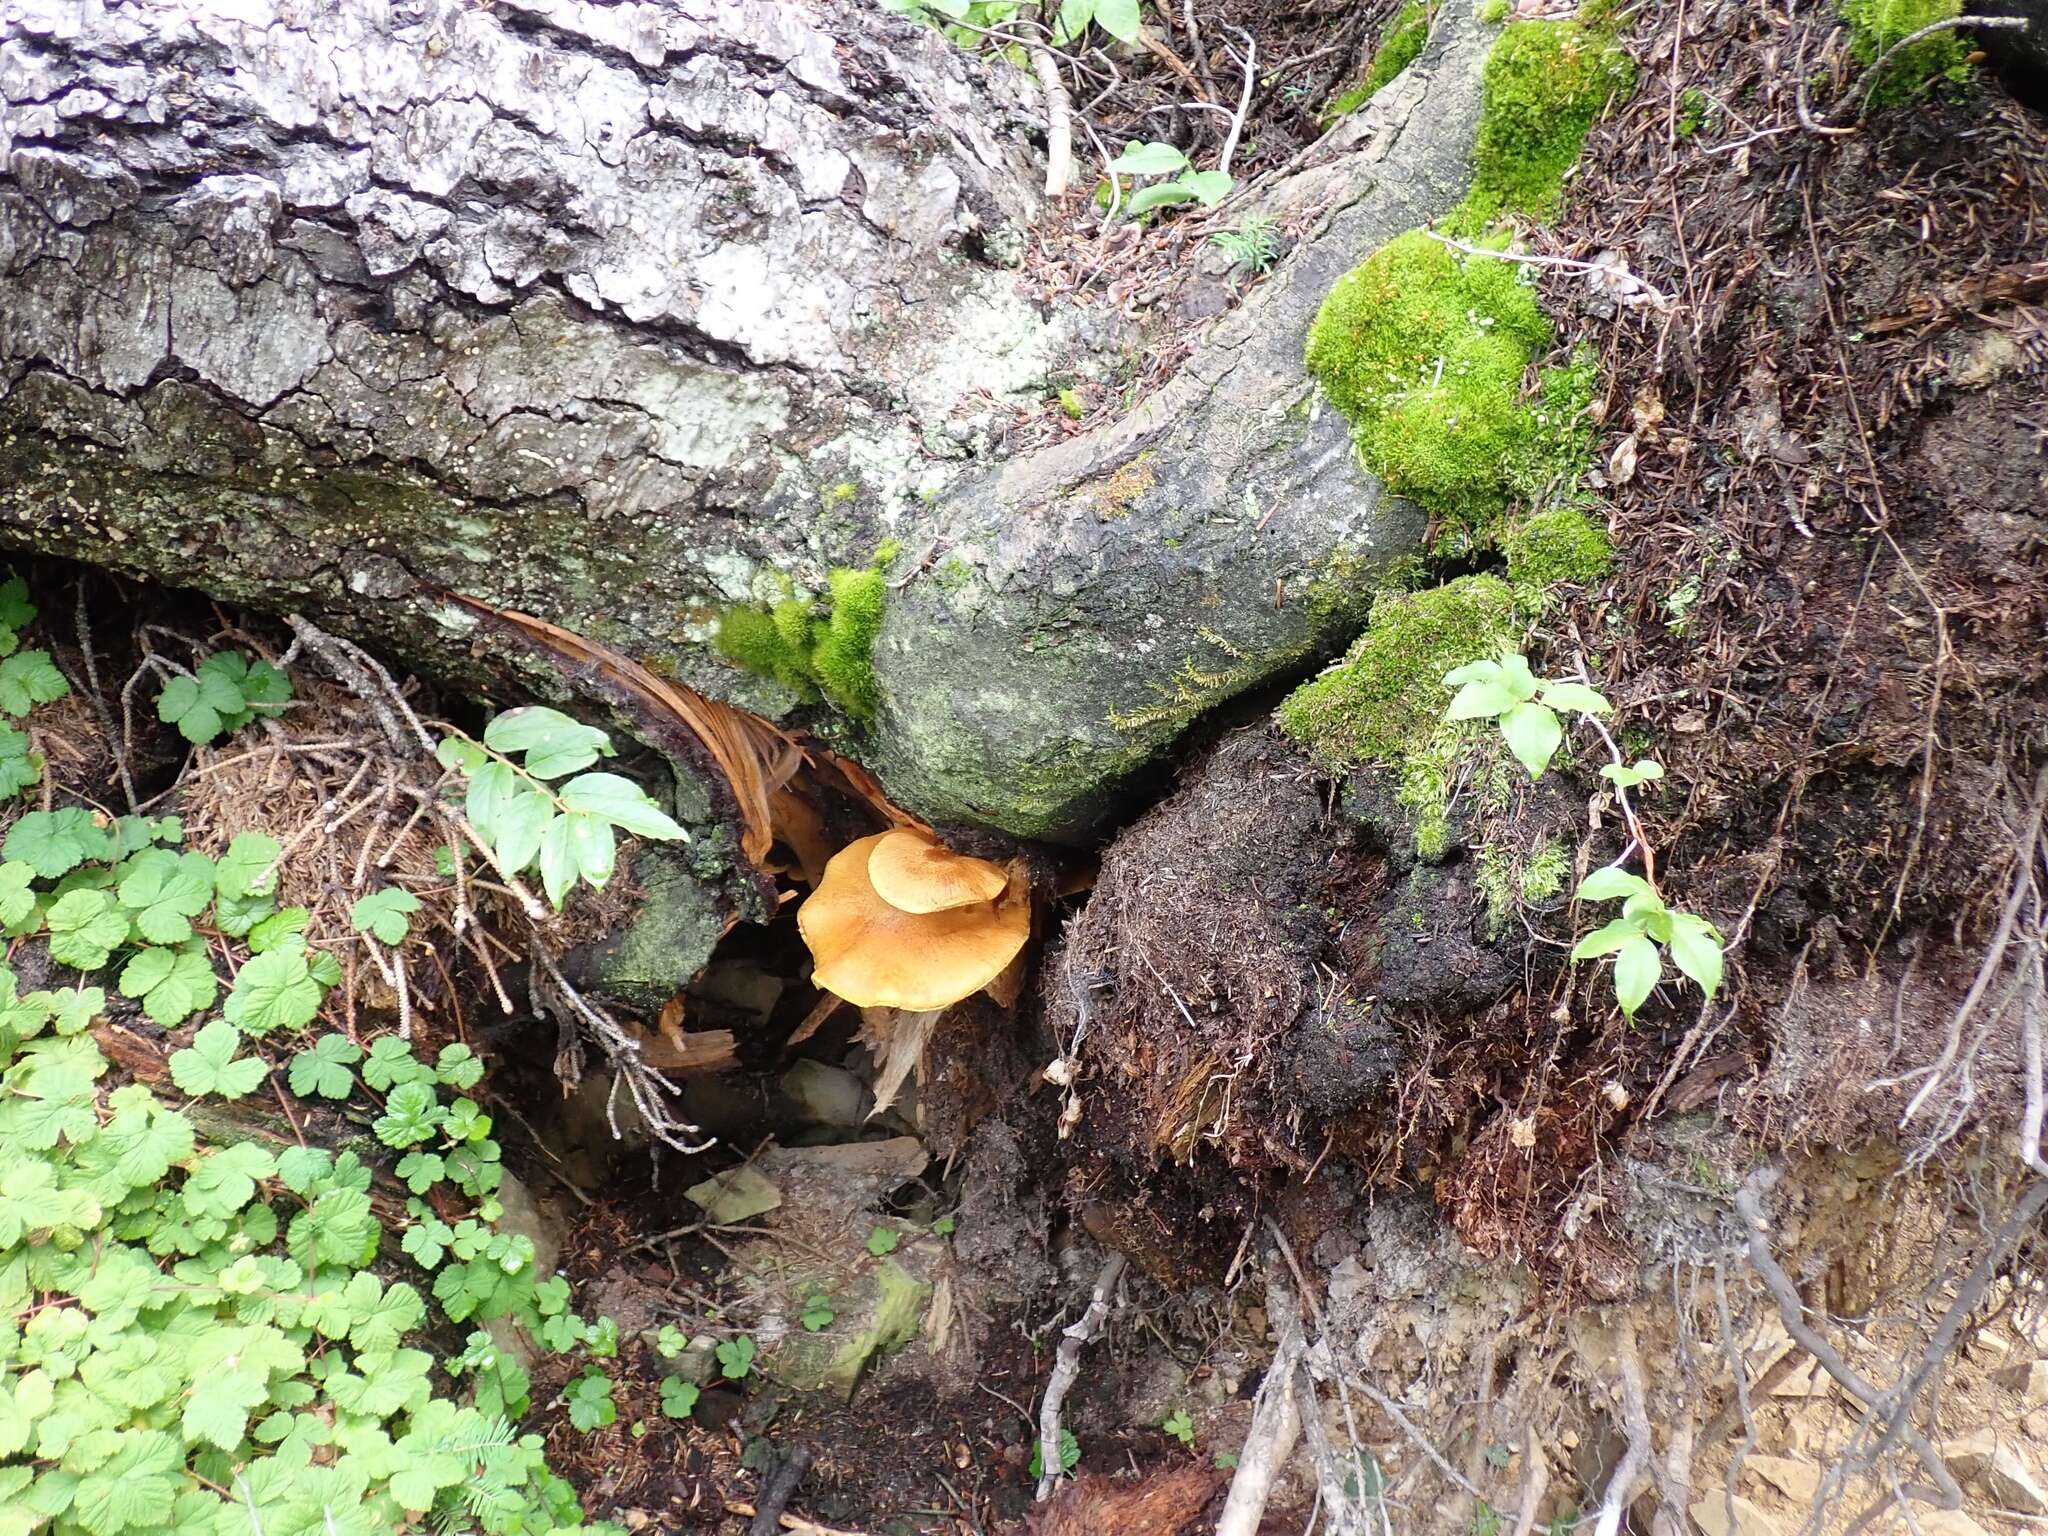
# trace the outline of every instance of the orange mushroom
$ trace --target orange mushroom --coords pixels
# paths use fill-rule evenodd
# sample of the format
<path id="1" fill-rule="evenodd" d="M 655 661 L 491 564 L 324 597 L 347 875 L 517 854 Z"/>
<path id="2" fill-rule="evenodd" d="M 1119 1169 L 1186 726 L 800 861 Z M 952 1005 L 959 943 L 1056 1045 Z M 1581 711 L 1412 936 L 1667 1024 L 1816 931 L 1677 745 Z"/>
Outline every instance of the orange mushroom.
<path id="1" fill-rule="evenodd" d="M 925 832 L 905 827 L 891 830 L 874 839 L 867 865 L 868 879 L 879 896 L 895 908 L 908 913 L 925 914 L 996 901 L 1006 890 L 1009 878 L 1001 867 L 988 861 L 955 852 Z"/>
<path id="2" fill-rule="evenodd" d="M 955 863 L 981 866 L 995 874 L 998 898 L 917 909 L 900 906 L 877 890 L 870 864 L 885 841 L 907 835 L 922 844 L 918 834 L 899 829 L 856 840 L 832 856 L 818 885 L 798 910 L 799 929 L 814 958 L 813 982 L 859 1007 L 887 1007 L 913 1011 L 939 1010 L 982 989 L 1001 976 L 1029 937 L 1031 907 L 1021 880 L 1015 893 L 999 867 L 939 849 L 945 859 L 931 859 L 920 846 L 894 852 L 886 862 L 891 888 L 911 900 L 942 901 L 965 880 L 987 881 L 983 876 L 951 867 Z"/>

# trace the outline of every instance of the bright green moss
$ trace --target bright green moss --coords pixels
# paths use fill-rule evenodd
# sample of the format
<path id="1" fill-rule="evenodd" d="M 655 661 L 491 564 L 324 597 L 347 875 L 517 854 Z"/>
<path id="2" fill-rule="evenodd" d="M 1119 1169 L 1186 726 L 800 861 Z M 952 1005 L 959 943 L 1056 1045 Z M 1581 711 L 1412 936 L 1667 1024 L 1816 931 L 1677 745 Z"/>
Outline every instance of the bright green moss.
<path id="1" fill-rule="evenodd" d="M 867 568 L 837 567 L 827 573 L 829 602 L 822 616 L 814 599 L 794 595 L 766 607 L 731 608 L 721 616 L 714 643 L 720 653 L 740 666 L 783 683 L 808 702 L 822 694 L 853 719 L 864 723 L 872 718 L 878 702 L 871 652 L 882 621 L 888 591 L 883 569 L 901 553 L 900 540 L 884 541 Z"/>
<path id="2" fill-rule="evenodd" d="M 1364 106 L 1383 87 L 1403 71 L 1420 53 L 1428 38 L 1430 19 L 1429 0 L 1407 0 L 1388 28 L 1371 60 L 1365 77 L 1355 86 L 1332 101 L 1325 115 L 1325 121 L 1342 117 Z"/>
<path id="3" fill-rule="evenodd" d="M 1520 398 L 1523 374 L 1536 355 L 1551 344 L 1553 331 L 1515 265 L 1486 256 L 1463 256 L 1419 229 L 1392 240 L 1335 285 L 1310 331 L 1305 362 L 1331 399 L 1352 422 L 1365 463 L 1389 488 L 1451 521 L 1476 524 L 1497 515 L 1537 442 L 1539 423 Z"/>
<path id="4" fill-rule="evenodd" d="M 1518 21 L 1505 27 L 1485 66 L 1482 113 L 1475 148 L 1473 190 L 1450 222 L 1462 231 L 1481 231 L 1507 213 L 1546 218 L 1555 209 L 1566 174 L 1577 158 L 1592 124 L 1614 101 L 1627 95 L 1635 82 L 1635 65 L 1603 26 L 1581 20 Z"/>
<path id="5" fill-rule="evenodd" d="M 1441 682 L 1446 671 L 1495 652 L 1514 638 L 1513 602 L 1507 585 L 1493 576 L 1468 576 L 1437 588 L 1413 593 L 1383 592 L 1374 603 L 1368 628 L 1341 662 L 1299 688 L 1279 707 L 1280 724 L 1326 771 L 1341 772 L 1363 764 L 1401 765 L 1429 749 L 1451 695 Z"/>
<path id="6" fill-rule="evenodd" d="M 1488 25 L 1497 25 L 1505 21 L 1509 13 L 1508 0 L 1482 0 L 1476 13 L 1481 23 Z"/>
<path id="7" fill-rule="evenodd" d="M 1555 585 L 1587 585 L 1604 575 L 1611 561 L 1611 548 L 1605 532 L 1577 506 L 1561 506 L 1531 516 L 1509 530 L 1503 540 L 1510 583 L 1519 591 L 1541 592 Z"/>
<path id="8" fill-rule="evenodd" d="M 1840 12 L 1851 27 L 1850 48 L 1856 63 L 1867 67 L 1902 39 L 1925 27 L 1961 14 L 1960 0 L 1842 0 Z M 1969 46 L 1957 28 L 1933 34 L 1896 55 L 1870 90 L 1869 105 L 1879 108 L 1904 102 L 1924 93 L 1942 79 L 1959 83 L 1969 78 Z"/>
<path id="9" fill-rule="evenodd" d="M 1484 930 L 1488 939 L 1498 938 L 1518 909 L 1540 905 L 1558 895 L 1570 870 L 1564 849 L 1543 836 L 1525 856 L 1517 856 L 1506 843 L 1489 841 L 1482 845 L 1477 863 L 1476 884 L 1485 904 Z"/>
<path id="10" fill-rule="evenodd" d="M 832 609 L 823 625 L 815 630 L 811 663 L 819 685 L 825 694 L 856 720 L 871 720 L 878 701 L 872 663 L 872 647 L 882 621 L 887 591 L 881 568 L 858 569 L 838 568 L 828 573 Z"/>
<path id="11" fill-rule="evenodd" d="M 841 481 L 827 488 L 822 497 L 828 506 L 840 506 L 851 502 L 857 498 L 859 491 L 858 483 L 851 481 Z"/>

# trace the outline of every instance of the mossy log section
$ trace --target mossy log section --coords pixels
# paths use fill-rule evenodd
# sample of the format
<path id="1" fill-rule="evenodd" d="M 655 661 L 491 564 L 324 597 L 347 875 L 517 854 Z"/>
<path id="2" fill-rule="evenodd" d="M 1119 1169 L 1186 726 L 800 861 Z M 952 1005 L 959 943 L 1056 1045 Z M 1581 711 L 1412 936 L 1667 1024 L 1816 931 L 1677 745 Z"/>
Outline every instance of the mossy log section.
<path id="1" fill-rule="evenodd" d="M 902 540 L 874 665 L 878 709 L 856 751 L 905 803 L 939 821 L 1078 840 L 1115 807 L 1120 783 L 1212 703 L 1306 658 L 1328 631 L 1357 624 L 1375 563 L 1414 547 L 1421 523 L 1358 470 L 1343 420 L 1317 408 L 1300 360 L 1309 320 L 1336 277 L 1381 241 L 1452 206 L 1464 190 L 1487 37 L 1464 0 L 1446 7 L 1420 60 L 1296 171 L 1244 199 L 1308 233 L 1162 388 L 1108 427 L 999 464 L 954 432 L 976 398 L 1037 402 L 1102 326 L 1077 307 L 1031 305 L 1011 274 L 1039 209 L 1038 103 L 1028 75 L 982 64 L 929 30 L 853 0 L 662 0 L 603 6 L 548 0 L 103 5 L 85 0 L 15 0 L 0 42 L 0 538 L 262 607 L 302 609 L 446 675 L 501 669 L 504 650 L 441 594 L 459 591 L 604 641 L 709 693 L 775 713 L 794 698 L 720 660 L 708 642 L 720 613 Z"/>

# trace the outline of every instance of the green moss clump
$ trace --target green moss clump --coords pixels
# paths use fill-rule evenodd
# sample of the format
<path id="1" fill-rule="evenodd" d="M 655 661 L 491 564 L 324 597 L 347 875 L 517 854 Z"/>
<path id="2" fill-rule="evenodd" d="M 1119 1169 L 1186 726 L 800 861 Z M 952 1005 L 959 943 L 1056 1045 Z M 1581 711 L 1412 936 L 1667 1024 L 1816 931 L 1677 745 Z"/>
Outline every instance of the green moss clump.
<path id="1" fill-rule="evenodd" d="M 1485 902 L 1484 932 L 1490 940 L 1499 937 L 1517 910 L 1550 901 L 1560 892 L 1571 870 L 1564 849 L 1543 836 L 1525 856 L 1519 857 L 1502 843 L 1490 841 L 1482 845 L 1477 864 L 1476 885 Z"/>
<path id="2" fill-rule="evenodd" d="M 1482 0 L 1476 13 L 1480 23 L 1487 25 L 1497 25 L 1505 21 L 1509 13 L 1508 0 Z"/>
<path id="3" fill-rule="evenodd" d="M 1900 52 L 1885 67 L 1883 75 L 1870 87 L 1869 103 L 1874 109 L 1895 105 L 1921 95 L 1942 80 L 1958 83 L 1968 80 L 1970 47 L 1956 28 L 1936 33 Z M 1961 0 L 1842 0 L 1840 12 L 1851 28 L 1850 46 L 1853 59 L 1865 68 L 1906 37 L 1927 26 L 1961 15 Z"/>
<path id="4" fill-rule="evenodd" d="M 1390 488 L 1449 520 L 1481 523 L 1503 509 L 1518 466 L 1530 459 L 1540 424 L 1520 398 L 1523 374 L 1534 357 L 1552 343 L 1553 329 L 1514 264 L 1485 257 L 1464 257 L 1419 229 L 1397 237 L 1334 285 L 1307 338 L 1306 366 L 1352 423 L 1367 466 Z"/>
<path id="5" fill-rule="evenodd" d="M 884 541 L 867 567 L 837 567 L 827 573 L 829 603 L 822 615 L 813 599 L 793 595 L 766 607 L 736 607 L 721 615 L 714 643 L 721 655 L 750 671 L 775 679 L 808 701 L 823 695 L 859 723 L 871 721 L 879 701 L 872 665 L 872 649 L 884 616 L 887 594 L 884 570 L 901 552 L 900 540 Z"/>
<path id="6" fill-rule="evenodd" d="M 1540 592 L 1554 585 L 1588 585 L 1605 574 L 1611 562 L 1611 547 L 1605 532 L 1577 506 L 1561 506 L 1530 516 L 1508 531 L 1503 540 L 1510 583 L 1519 591 Z"/>
<path id="7" fill-rule="evenodd" d="M 1325 771 L 1340 772 L 1365 764 L 1399 766 L 1430 748 L 1451 695 L 1441 682 L 1446 671 L 1495 652 L 1514 639 L 1514 608 L 1509 587 L 1495 576 L 1466 576 L 1439 588 L 1413 593 L 1385 592 L 1375 601 L 1368 628 L 1341 662 L 1299 688 L 1279 707 L 1280 724 Z"/>
<path id="8" fill-rule="evenodd" d="M 1408 67 L 1420 53 L 1428 38 L 1430 19 L 1429 0 L 1407 0 L 1388 28 L 1370 61 L 1366 75 L 1359 83 L 1332 101 L 1325 115 L 1325 122 L 1343 117 L 1365 105 L 1383 87 Z"/>
<path id="9" fill-rule="evenodd" d="M 1473 189 L 1451 223 L 1466 231 L 1482 230 L 1506 213 L 1520 213 L 1540 218 L 1554 212 L 1566 174 L 1578 157 L 1589 129 L 1610 103 L 1628 94 L 1635 81 L 1635 65 L 1604 26 L 1583 20 L 1533 20 L 1508 24 L 1488 56 L 1484 76 L 1482 113 L 1475 148 Z"/>
<path id="10" fill-rule="evenodd" d="M 827 574 L 832 606 L 828 618 L 815 630 L 811 663 L 821 690 L 851 717 L 861 721 L 872 719 L 878 700 L 872 662 L 872 646 L 881 626 L 887 590 L 881 568 L 861 569 L 836 568 Z"/>

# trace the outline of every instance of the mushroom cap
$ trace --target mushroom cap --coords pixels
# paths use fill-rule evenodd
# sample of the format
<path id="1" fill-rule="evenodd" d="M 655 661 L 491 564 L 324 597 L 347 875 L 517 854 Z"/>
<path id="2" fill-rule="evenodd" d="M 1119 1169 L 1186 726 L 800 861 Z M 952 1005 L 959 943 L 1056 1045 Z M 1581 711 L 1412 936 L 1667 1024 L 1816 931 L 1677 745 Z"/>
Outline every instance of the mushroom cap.
<path id="1" fill-rule="evenodd" d="M 905 912 L 923 914 L 994 901 L 1004 893 L 1008 882 L 1005 871 L 994 863 L 953 851 L 928 834 L 911 828 L 895 828 L 876 837 L 867 865 L 868 880 L 883 900 Z"/>
<path id="2" fill-rule="evenodd" d="M 848 844 L 827 863 L 823 879 L 797 910 L 800 933 L 814 958 L 813 982 L 859 1007 L 890 1007 L 920 1011 L 942 1008 L 973 994 L 1001 974 L 1029 937 L 1030 901 L 985 902 L 924 913 L 907 912 L 882 899 L 869 878 L 869 859 L 888 832 Z"/>

